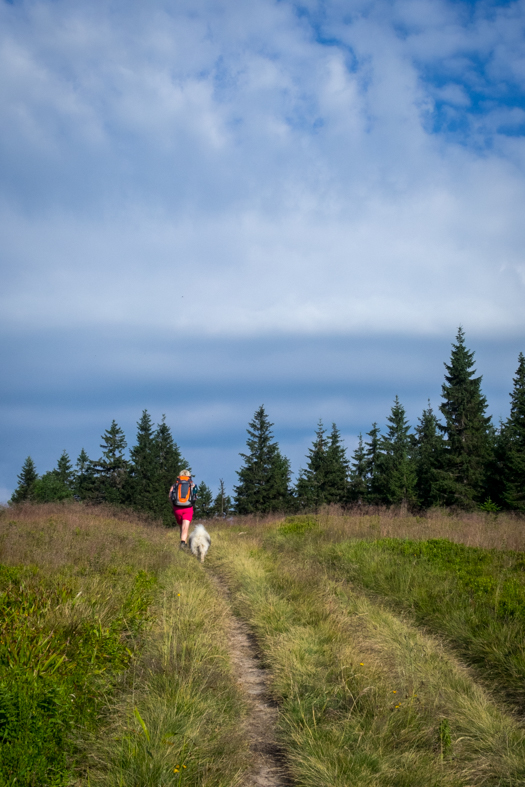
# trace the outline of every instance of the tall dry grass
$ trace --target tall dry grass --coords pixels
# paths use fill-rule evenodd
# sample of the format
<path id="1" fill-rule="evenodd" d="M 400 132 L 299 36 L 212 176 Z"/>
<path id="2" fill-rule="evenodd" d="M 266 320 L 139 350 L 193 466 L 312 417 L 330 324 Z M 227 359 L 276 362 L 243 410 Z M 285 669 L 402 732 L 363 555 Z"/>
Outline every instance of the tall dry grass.
<path id="1" fill-rule="evenodd" d="M 525 551 L 525 516 L 516 512 L 488 513 L 481 511 L 470 512 L 448 509 L 432 509 L 419 513 L 412 513 L 402 507 L 355 506 L 349 509 L 334 504 L 305 514 L 314 518 L 325 528 L 329 528 L 333 538 L 373 539 L 390 537 L 423 540 L 434 538 L 445 538 L 458 543 L 490 549 Z M 234 527 L 249 530 L 258 527 L 270 527 L 290 515 L 277 512 L 264 515 L 233 516 L 224 521 L 212 520 L 208 523 L 210 528 Z"/>

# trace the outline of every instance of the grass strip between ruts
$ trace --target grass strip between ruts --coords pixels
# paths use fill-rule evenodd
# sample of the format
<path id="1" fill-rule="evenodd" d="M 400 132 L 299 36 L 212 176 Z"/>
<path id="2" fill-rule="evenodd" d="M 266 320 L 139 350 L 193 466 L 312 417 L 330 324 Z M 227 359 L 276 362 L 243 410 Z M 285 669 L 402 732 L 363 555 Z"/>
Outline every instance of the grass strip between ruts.
<path id="1" fill-rule="evenodd" d="M 163 586 L 155 612 L 155 624 L 141 657 L 135 666 L 132 684 L 115 705 L 104 735 L 85 742 L 88 755 L 90 787 L 153 787 L 177 785 L 208 787 L 231 787 L 240 784 L 249 765 L 247 745 L 242 732 L 242 720 L 245 710 L 243 699 L 231 672 L 226 635 L 228 609 L 200 565 L 187 554 L 176 553 L 173 565 L 160 579 Z"/>
<path id="2" fill-rule="evenodd" d="M 302 556 L 298 550 L 275 549 L 255 531 L 240 538 L 232 531 L 223 531 L 214 541 L 213 565 L 230 583 L 238 613 L 247 619 L 256 634 L 263 658 L 272 675 L 272 688 L 280 707 L 280 736 L 293 777 L 303 787 L 341 787 L 345 785 L 402 787 L 474 785 L 519 785 L 525 781 L 525 732 L 518 722 L 494 701 L 440 642 L 330 573 L 330 569 Z"/>

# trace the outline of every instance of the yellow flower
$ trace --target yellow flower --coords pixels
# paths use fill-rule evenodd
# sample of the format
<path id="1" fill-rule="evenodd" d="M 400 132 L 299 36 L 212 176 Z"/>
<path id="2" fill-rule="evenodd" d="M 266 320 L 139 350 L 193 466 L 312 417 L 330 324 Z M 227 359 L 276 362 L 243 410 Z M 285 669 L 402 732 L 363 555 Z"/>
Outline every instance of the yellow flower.
<path id="1" fill-rule="evenodd" d="M 397 690 L 393 690 L 392 694 L 393 693 L 397 693 Z"/>
<path id="2" fill-rule="evenodd" d="M 364 666 L 364 663 L 360 663 L 360 666 Z"/>
<path id="3" fill-rule="evenodd" d="M 186 769 L 186 766 L 185 765 L 181 766 L 185 769 Z"/>
<path id="4" fill-rule="evenodd" d="M 177 769 L 176 767 L 173 772 L 176 773 L 180 772 L 179 771 L 178 767 Z"/>
<path id="5" fill-rule="evenodd" d="M 181 593 L 178 593 L 177 596 L 180 597 L 181 595 Z"/>

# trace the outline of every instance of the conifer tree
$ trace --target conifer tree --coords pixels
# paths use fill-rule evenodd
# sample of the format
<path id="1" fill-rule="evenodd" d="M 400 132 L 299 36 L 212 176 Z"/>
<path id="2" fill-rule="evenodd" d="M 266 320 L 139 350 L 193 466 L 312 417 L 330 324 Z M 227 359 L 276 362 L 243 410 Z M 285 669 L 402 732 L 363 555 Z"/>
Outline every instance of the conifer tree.
<path id="1" fill-rule="evenodd" d="M 346 449 L 342 444 L 340 432 L 335 423 L 332 423 L 332 430 L 330 434 L 326 455 L 327 464 L 326 469 L 326 478 L 327 490 L 326 499 L 328 503 L 344 504 L 348 496 L 348 490 L 350 467 L 346 454 Z"/>
<path id="2" fill-rule="evenodd" d="M 328 463 L 327 457 L 329 444 L 323 422 L 319 420 L 313 443 L 307 454 L 307 465 L 305 470 L 301 469 L 296 485 L 296 498 L 300 507 L 304 509 L 314 509 L 327 503 L 327 485 Z"/>
<path id="3" fill-rule="evenodd" d="M 277 442 L 273 440 L 272 426 L 262 404 L 255 413 L 252 421 L 249 423 L 247 445 L 249 452 L 240 454 L 244 463 L 237 473 L 240 482 L 234 489 L 236 510 L 239 514 L 262 513 L 281 510 L 288 505 L 289 497 L 290 467 L 288 459 L 281 455 Z"/>
<path id="4" fill-rule="evenodd" d="M 105 431 L 101 438 L 103 441 L 100 446 L 103 450 L 102 456 L 94 465 L 96 472 L 96 499 L 113 504 L 121 504 L 126 502 L 126 484 L 128 469 L 128 463 L 123 454 L 127 445 L 124 433 L 114 419 L 109 429 Z"/>
<path id="5" fill-rule="evenodd" d="M 407 421 L 404 408 L 396 396 L 391 412 L 387 419 L 388 423 L 387 433 L 381 438 L 379 446 L 380 452 L 376 465 L 376 474 L 375 483 L 381 501 L 389 505 L 409 504 L 415 501 L 416 476 L 414 462 L 412 456 L 412 441 L 410 433 L 410 427 Z"/>
<path id="6" fill-rule="evenodd" d="M 17 503 L 33 499 L 34 493 L 34 486 L 38 476 L 32 457 L 28 456 L 23 465 L 20 474 L 17 476 L 18 480 L 18 485 L 9 501 L 11 503 Z"/>
<path id="7" fill-rule="evenodd" d="M 173 438 L 170 428 L 166 423 L 165 416 L 163 414 L 161 422 L 157 427 L 154 437 L 154 446 L 157 468 L 157 480 L 155 496 L 156 504 L 155 514 L 163 519 L 164 524 L 169 525 L 173 524 L 173 516 L 172 507 L 168 498 L 169 490 L 180 472 L 188 466 Z"/>
<path id="8" fill-rule="evenodd" d="M 486 468 L 490 459 L 491 435 L 491 417 L 485 415 L 487 402 L 481 391 L 481 377 L 474 377 L 473 361 L 474 353 L 465 348 L 464 333 L 460 326 L 452 349 L 450 365 L 445 364 L 446 369 L 445 382 L 442 387 L 442 402 L 440 409 L 445 419 L 445 424 L 439 428 L 446 434 L 445 466 L 443 478 L 446 503 L 470 509 L 484 498 L 486 475 Z"/>
<path id="9" fill-rule="evenodd" d="M 57 477 L 64 486 L 71 490 L 73 489 L 75 476 L 72 464 L 66 450 L 64 450 L 57 463 L 57 467 L 54 471 Z"/>
<path id="10" fill-rule="evenodd" d="M 95 481 L 95 476 L 93 464 L 83 447 L 76 462 L 76 470 L 74 486 L 75 493 L 82 501 L 90 498 L 94 495 Z"/>
<path id="11" fill-rule="evenodd" d="M 438 420 L 429 402 L 428 408 L 424 410 L 416 428 L 416 446 L 415 450 L 416 468 L 416 491 L 419 504 L 426 508 L 443 504 L 444 500 L 443 483 L 443 475 L 445 446 Z"/>
<path id="12" fill-rule="evenodd" d="M 513 377 L 514 387 L 510 396 L 511 400 L 510 415 L 503 429 L 505 451 L 503 462 L 504 467 L 503 500 L 508 507 L 525 512 L 525 356 L 520 351 L 518 368 L 514 379 Z"/>
<path id="13" fill-rule="evenodd" d="M 129 476 L 129 495 L 131 504 L 140 510 L 156 514 L 159 466 L 157 462 L 155 440 L 152 422 L 148 411 L 144 410 L 137 426 L 137 434 L 136 443 L 130 451 L 131 462 Z"/>
<path id="14" fill-rule="evenodd" d="M 358 437 L 358 445 L 352 456 L 350 467 L 348 501 L 361 504 L 367 502 L 367 494 L 368 490 L 367 485 L 368 463 L 362 435 L 361 432 Z"/>
<path id="15" fill-rule="evenodd" d="M 373 422 L 371 431 L 366 434 L 371 439 L 365 443 L 366 447 L 365 454 L 367 477 L 367 498 L 369 503 L 378 505 L 381 501 L 380 496 L 380 491 L 377 480 L 378 478 L 378 463 L 380 456 L 380 443 L 381 439 L 380 430 L 376 422 Z"/>
<path id="16" fill-rule="evenodd" d="M 194 505 L 195 518 L 208 518 L 213 515 L 213 496 L 211 490 L 204 482 L 199 482 L 198 487 L 197 498 Z"/>
<path id="17" fill-rule="evenodd" d="M 231 513 L 232 505 L 231 498 L 226 493 L 223 478 L 218 481 L 220 482 L 219 490 L 213 504 L 213 512 L 215 516 L 222 518 L 229 515 Z"/>

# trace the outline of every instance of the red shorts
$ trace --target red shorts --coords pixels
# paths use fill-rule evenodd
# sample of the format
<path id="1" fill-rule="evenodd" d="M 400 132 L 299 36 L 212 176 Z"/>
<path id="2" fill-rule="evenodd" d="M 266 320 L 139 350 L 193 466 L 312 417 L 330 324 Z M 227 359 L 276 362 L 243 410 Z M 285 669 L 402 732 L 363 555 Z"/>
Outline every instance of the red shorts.
<path id="1" fill-rule="evenodd" d="M 173 511 L 177 524 L 181 526 L 184 519 L 190 523 L 193 517 L 194 511 L 193 506 L 185 507 L 177 507 L 173 506 Z"/>

